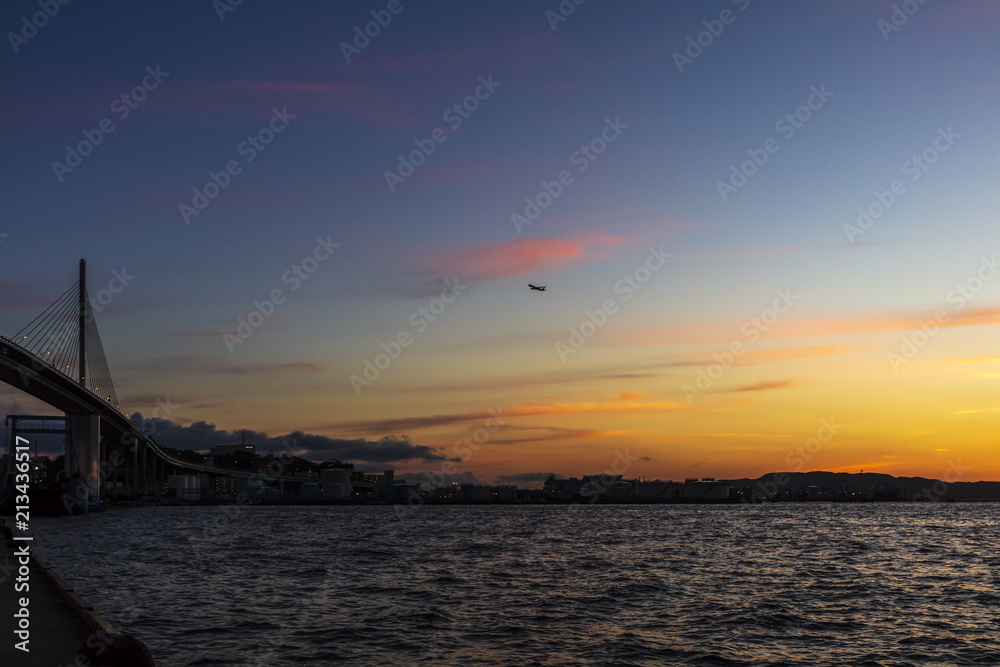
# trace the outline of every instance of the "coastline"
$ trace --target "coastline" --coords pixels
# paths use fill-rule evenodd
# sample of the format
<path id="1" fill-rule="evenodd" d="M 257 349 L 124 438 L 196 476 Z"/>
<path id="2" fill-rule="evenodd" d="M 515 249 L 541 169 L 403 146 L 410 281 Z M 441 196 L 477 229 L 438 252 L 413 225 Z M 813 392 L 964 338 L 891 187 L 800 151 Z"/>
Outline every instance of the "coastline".
<path id="1" fill-rule="evenodd" d="M 4 642 L 0 650 L 5 665 L 32 667 L 70 666 L 76 664 L 77 648 L 97 632 L 97 628 L 112 627 L 93 608 L 69 587 L 49 568 L 32 554 L 30 559 L 27 591 L 16 591 L 15 586 L 19 565 L 14 549 L 4 541 L 0 546 L 3 574 L 2 581 L 3 593 L 0 597 L 0 614 L 3 618 Z M 30 622 L 28 652 L 17 649 L 13 645 L 19 641 L 13 631 L 17 628 L 14 614 L 20 597 L 29 597 Z"/>
<path id="2" fill-rule="evenodd" d="M 5 539 L 0 547 L 3 593 L 0 597 L 0 613 L 4 620 L 4 637 L 16 638 L 15 610 L 19 608 L 19 598 L 29 599 L 29 638 L 26 652 L 14 647 L 18 640 L 5 641 L 0 650 L 4 665 L 31 667 L 71 667 L 81 664 L 96 666 L 103 664 L 124 665 L 121 646 L 135 643 L 134 639 L 120 632 L 89 602 L 62 579 L 56 571 L 33 552 L 29 557 L 27 582 L 19 581 L 21 564 L 10 541 Z M 28 584 L 26 589 L 15 589 L 15 583 Z M 103 656 L 107 659 L 100 662 L 97 656 Z"/>

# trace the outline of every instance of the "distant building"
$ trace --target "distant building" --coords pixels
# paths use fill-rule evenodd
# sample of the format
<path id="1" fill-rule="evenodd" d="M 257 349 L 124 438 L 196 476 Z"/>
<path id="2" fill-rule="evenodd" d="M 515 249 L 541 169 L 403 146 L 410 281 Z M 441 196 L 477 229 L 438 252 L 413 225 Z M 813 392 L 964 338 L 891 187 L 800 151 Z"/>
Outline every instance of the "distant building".
<path id="1" fill-rule="evenodd" d="M 48 457 L 35 456 L 29 459 L 32 484 L 37 484 L 45 480 L 48 473 L 48 465 L 50 461 Z"/>
<path id="2" fill-rule="evenodd" d="M 431 496 L 435 501 L 444 502 L 453 502 L 459 500 L 459 488 L 457 482 L 450 485 L 432 488 Z"/>
<path id="3" fill-rule="evenodd" d="M 419 483 L 408 483 L 404 481 L 398 481 L 387 487 L 386 492 L 386 499 L 391 502 L 408 504 L 421 501 L 423 497 L 421 493 L 421 488 Z"/>
<path id="4" fill-rule="evenodd" d="M 726 482 L 718 482 L 710 478 L 705 478 L 701 480 L 686 479 L 682 489 L 682 498 L 686 501 L 711 501 L 728 500 L 730 497 L 730 485 Z"/>
<path id="5" fill-rule="evenodd" d="M 652 480 L 639 482 L 637 495 L 639 500 L 645 502 L 665 502 L 676 501 L 680 496 L 682 485 L 671 481 Z"/>
<path id="6" fill-rule="evenodd" d="M 256 449 L 254 444 L 235 444 L 233 445 L 226 445 L 214 447 L 210 449 L 210 454 L 214 456 L 234 454 L 239 452 L 243 452 L 252 455 L 256 455 Z"/>
<path id="7" fill-rule="evenodd" d="M 546 498 L 554 500 L 571 500 L 580 493 L 583 482 L 577 478 L 558 478 L 551 476 L 545 480 L 543 488 Z"/>
<path id="8" fill-rule="evenodd" d="M 500 485 L 494 486 L 470 484 L 466 483 L 452 486 L 457 486 L 456 500 L 462 501 L 485 502 L 515 502 L 517 499 L 517 487 L 512 485 Z"/>
<path id="9" fill-rule="evenodd" d="M 233 476 L 229 475 L 210 475 L 211 486 L 209 488 L 211 492 L 217 496 L 226 496 L 235 494 L 237 491 L 237 485 Z"/>
<path id="10" fill-rule="evenodd" d="M 351 469 L 349 475 L 352 486 L 352 495 L 368 497 L 375 500 L 391 500 L 394 496 L 393 487 L 399 484 L 406 484 L 405 480 L 395 479 L 393 470 L 387 470 L 382 474 L 368 473 Z"/>
<path id="11" fill-rule="evenodd" d="M 167 495 L 174 496 L 181 500 L 201 500 L 201 477 L 198 475 L 169 475 L 167 478 Z"/>
<path id="12" fill-rule="evenodd" d="M 492 500 L 503 502 L 512 502 L 517 500 L 517 487 L 513 485 L 500 485 L 491 487 L 491 496 Z"/>
<path id="13" fill-rule="evenodd" d="M 321 473 L 321 477 L 323 484 L 323 491 L 324 497 L 331 499 L 343 499 L 350 498 L 353 493 L 353 486 L 351 480 L 351 470 L 346 468 L 338 468 L 336 469 L 324 469 Z"/>
<path id="14" fill-rule="evenodd" d="M 582 478 L 581 495 L 593 498 L 613 498 L 615 485 L 622 481 L 622 476 L 605 473 L 597 475 L 586 475 Z"/>
<path id="15" fill-rule="evenodd" d="M 634 499 L 637 494 L 637 480 L 624 480 L 622 476 L 609 473 L 602 473 L 593 475 L 584 475 L 582 479 L 572 478 L 564 479 L 551 476 L 544 482 L 543 491 L 546 499 L 560 501 L 583 500 L 617 500 L 621 501 Z"/>
<path id="16" fill-rule="evenodd" d="M 492 488 L 488 486 L 468 484 L 460 484 L 460 499 L 467 501 L 488 501 L 492 499 Z"/>

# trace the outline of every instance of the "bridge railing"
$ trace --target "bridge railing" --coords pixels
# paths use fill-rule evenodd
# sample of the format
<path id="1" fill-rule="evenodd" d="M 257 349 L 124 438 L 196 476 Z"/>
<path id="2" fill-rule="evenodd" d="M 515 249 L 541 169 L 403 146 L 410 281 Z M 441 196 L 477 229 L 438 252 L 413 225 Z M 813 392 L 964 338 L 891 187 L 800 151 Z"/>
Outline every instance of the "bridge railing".
<path id="1" fill-rule="evenodd" d="M 73 377 L 51 364 L 46 363 L 34 352 L 8 337 L 0 335 L 0 343 L 15 349 L 29 360 L 31 368 L 36 372 L 43 371 L 55 371 L 72 382 L 72 388 L 64 386 L 58 389 L 62 392 L 70 394 L 75 391 L 83 390 L 101 405 L 99 411 L 94 404 L 88 407 L 86 401 L 79 401 L 81 409 L 93 409 L 103 415 L 115 432 L 128 435 L 135 439 L 137 445 L 147 447 L 158 458 L 179 468 L 214 474 L 232 475 L 246 477 L 261 473 L 221 468 L 192 462 L 172 455 L 156 442 L 154 438 L 132 422 L 118 406 L 111 404 L 100 395 L 88 387 L 79 385 Z M 269 474 L 268 479 L 300 482 L 304 479 L 290 476 Z M 18 360 L 19 366 L 28 367 L 23 360 Z"/>
<path id="2" fill-rule="evenodd" d="M 42 358 L 33 350 L 21 344 L 16 340 L 0 335 L 0 341 L 18 348 L 22 352 L 31 357 L 33 361 L 32 366 L 35 371 L 43 369 L 51 369 L 62 374 L 75 382 L 79 380 L 74 375 L 67 371 L 65 367 L 61 367 L 47 362 Z M 112 405 L 111 401 L 107 398 L 103 397 L 91 388 L 83 384 L 83 388 L 99 399 L 109 407 L 124 415 L 119 405 Z"/>

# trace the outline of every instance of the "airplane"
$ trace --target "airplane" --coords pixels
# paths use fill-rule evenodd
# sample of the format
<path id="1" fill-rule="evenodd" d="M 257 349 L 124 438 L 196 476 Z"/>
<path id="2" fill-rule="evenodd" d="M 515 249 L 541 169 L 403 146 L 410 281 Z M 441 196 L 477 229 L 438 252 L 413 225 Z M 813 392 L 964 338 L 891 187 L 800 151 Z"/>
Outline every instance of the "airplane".
<path id="1" fill-rule="evenodd" d="M 529 288 L 532 290 L 541 291 L 545 291 L 547 288 L 547 286 L 537 286 L 529 283 Z"/>

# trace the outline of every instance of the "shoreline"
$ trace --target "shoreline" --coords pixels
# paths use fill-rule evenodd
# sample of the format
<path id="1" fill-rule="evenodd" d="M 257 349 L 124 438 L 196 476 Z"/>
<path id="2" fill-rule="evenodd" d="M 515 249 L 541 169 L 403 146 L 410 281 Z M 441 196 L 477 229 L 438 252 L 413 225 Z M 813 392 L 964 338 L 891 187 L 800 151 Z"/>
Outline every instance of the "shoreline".
<path id="1" fill-rule="evenodd" d="M 22 564 L 11 539 L 5 539 L 1 549 L 4 575 L 1 582 L 5 590 L 0 597 L 0 611 L 10 631 L 3 634 L 8 637 L 15 637 L 16 621 L 14 610 L 26 599 L 29 618 L 27 652 L 4 644 L 0 654 L 11 653 L 12 657 L 8 664 L 27 667 L 51 667 L 55 665 L 70 667 L 80 664 L 98 665 L 153 665 L 152 661 L 133 662 L 135 654 L 122 652 L 126 646 L 139 646 L 140 642 L 116 629 L 91 603 L 86 600 L 40 557 L 29 549 L 27 565 Z M 27 577 L 18 571 L 27 568 Z"/>
<path id="2" fill-rule="evenodd" d="M 389 501 L 320 499 L 314 500 L 284 500 L 268 502 L 249 502 L 243 503 L 230 500 L 194 500 L 163 502 L 156 501 L 146 502 L 109 502 L 106 508 L 179 507 L 256 506 L 261 507 L 322 506 L 507 506 L 623 505 L 769 505 L 774 504 L 791 505 L 814 504 L 916 504 L 920 505 L 966 503 L 1000 503 L 1000 499 L 966 499 L 944 498 L 935 500 L 900 498 L 870 499 L 776 499 L 752 501 L 737 498 L 733 499 L 703 500 L 688 499 L 660 501 L 604 499 L 593 500 L 583 499 L 552 499 L 543 501 L 489 500 L 471 500 L 455 501 L 425 500 L 421 502 L 393 502 Z"/>

